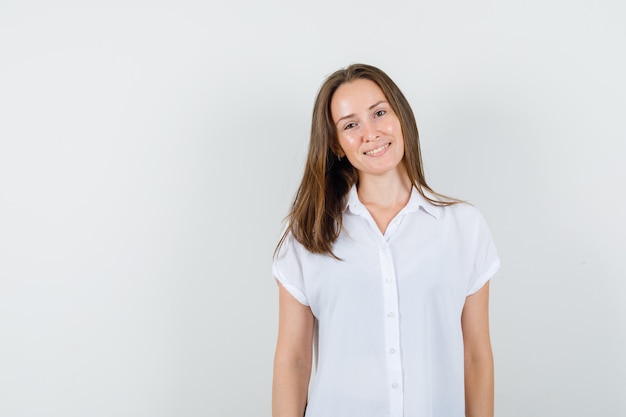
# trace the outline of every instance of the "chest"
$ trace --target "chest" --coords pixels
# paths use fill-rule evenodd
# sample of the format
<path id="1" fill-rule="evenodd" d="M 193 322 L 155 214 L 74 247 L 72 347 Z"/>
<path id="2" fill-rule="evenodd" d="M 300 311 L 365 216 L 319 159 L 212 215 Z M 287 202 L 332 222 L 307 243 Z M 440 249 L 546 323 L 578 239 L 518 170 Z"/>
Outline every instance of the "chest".
<path id="1" fill-rule="evenodd" d="M 325 256 L 303 265 L 308 295 L 312 310 L 319 318 L 326 315 L 357 314 L 364 317 L 383 306 L 385 297 L 393 293 L 401 305 L 412 305 L 417 310 L 435 300 L 443 300 L 444 304 L 456 310 L 462 308 L 464 301 L 472 266 L 467 254 L 466 243 L 454 228 L 428 218 L 402 218 L 393 233 L 384 236 L 363 218 L 353 217 L 344 222 L 344 230 L 335 244 L 334 251 L 341 261 Z"/>

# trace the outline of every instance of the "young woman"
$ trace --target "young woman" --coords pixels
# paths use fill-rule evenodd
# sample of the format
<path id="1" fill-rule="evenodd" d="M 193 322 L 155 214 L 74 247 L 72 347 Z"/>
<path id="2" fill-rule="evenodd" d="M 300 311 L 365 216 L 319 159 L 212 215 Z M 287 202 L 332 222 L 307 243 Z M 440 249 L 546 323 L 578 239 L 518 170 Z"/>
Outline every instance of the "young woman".
<path id="1" fill-rule="evenodd" d="M 417 127 L 409 103 L 394 82 L 378 68 L 357 63 L 330 75 L 321 87 L 314 106 L 309 152 L 304 175 L 290 212 L 288 226 L 278 246 L 272 271 L 279 284 L 279 330 L 274 364 L 273 417 L 489 417 L 493 416 L 493 365 L 488 322 L 489 281 L 499 267 L 499 258 L 484 220 L 474 206 L 437 194 L 427 185 L 422 168 Z M 309 388 L 313 355 L 317 368 Z"/>

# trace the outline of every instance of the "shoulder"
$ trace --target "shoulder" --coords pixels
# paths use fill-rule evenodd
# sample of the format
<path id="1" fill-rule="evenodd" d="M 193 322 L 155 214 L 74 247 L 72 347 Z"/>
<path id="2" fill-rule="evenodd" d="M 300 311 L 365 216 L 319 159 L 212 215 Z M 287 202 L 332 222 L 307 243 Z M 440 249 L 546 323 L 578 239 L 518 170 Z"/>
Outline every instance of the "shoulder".
<path id="1" fill-rule="evenodd" d="M 422 190 L 423 196 L 416 189 L 413 196 L 418 199 L 419 203 L 425 210 L 444 222 L 449 221 L 466 223 L 474 223 L 482 220 L 482 216 L 479 210 L 473 205 L 464 201 L 460 201 L 433 193 L 428 190 Z"/>
<path id="2" fill-rule="evenodd" d="M 303 245 L 295 239 L 292 232 L 288 230 L 285 230 L 276 250 L 274 254 L 274 262 L 278 261 L 288 256 L 293 256 L 297 254 L 303 250 L 305 250 Z"/>
<path id="3" fill-rule="evenodd" d="M 466 240 L 473 241 L 485 239 L 491 239 L 491 234 L 484 218 L 479 209 L 473 205 L 465 202 L 460 202 L 455 204 L 440 207 L 440 215 L 439 219 L 447 230 L 453 231 L 458 234 L 461 239 Z"/>
<path id="4" fill-rule="evenodd" d="M 303 265 L 318 257 L 326 256 L 310 252 L 294 235 L 291 231 L 287 230 L 285 233 L 274 254 L 273 263 L 277 265 L 289 264 L 294 265 L 294 264 Z"/>
<path id="5" fill-rule="evenodd" d="M 460 202 L 445 206 L 441 206 L 443 217 L 449 217 L 454 218 L 460 220 L 474 222 L 478 221 L 482 219 L 482 215 L 478 208 L 471 204 L 466 202 Z"/>

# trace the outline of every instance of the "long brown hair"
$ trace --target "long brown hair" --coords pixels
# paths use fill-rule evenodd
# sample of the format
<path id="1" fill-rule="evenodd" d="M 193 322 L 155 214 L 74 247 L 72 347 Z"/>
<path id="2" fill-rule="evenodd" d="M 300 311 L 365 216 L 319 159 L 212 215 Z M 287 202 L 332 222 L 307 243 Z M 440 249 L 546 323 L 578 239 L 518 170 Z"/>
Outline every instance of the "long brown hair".
<path id="1" fill-rule="evenodd" d="M 303 177 L 288 215 L 288 225 L 277 246 L 277 252 L 289 233 L 310 252 L 334 256 L 332 248 L 341 231 L 346 195 L 353 185 L 358 182 L 358 172 L 346 158 L 340 159 L 341 151 L 338 141 L 336 128 L 330 110 L 330 104 L 335 91 L 343 84 L 359 79 L 367 79 L 377 84 L 381 89 L 400 122 L 405 146 L 403 161 L 410 181 L 420 194 L 435 205 L 450 205 L 459 202 L 434 192 L 426 183 L 422 165 L 418 131 L 413 111 L 403 93 L 387 74 L 374 66 L 363 64 L 353 64 L 335 72 L 326 78 L 319 91 L 314 105 L 309 149 Z M 424 190 L 430 191 L 430 195 L 425 194 Z"/>

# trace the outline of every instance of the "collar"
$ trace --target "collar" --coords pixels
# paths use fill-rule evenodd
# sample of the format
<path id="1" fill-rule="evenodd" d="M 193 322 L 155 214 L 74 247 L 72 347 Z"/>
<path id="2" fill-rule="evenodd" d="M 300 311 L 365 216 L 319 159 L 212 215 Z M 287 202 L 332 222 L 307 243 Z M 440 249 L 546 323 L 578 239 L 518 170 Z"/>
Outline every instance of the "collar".
<path id="1" fill-rule="evenodd" d="M 442 207 L 435 205 L 429 201 L 423 196 L 420 193 L 417 188 L 413 187 L 409 201 L 405 207 L 399 212 L 405 214 L 419 211 L 421 209 L 436 219 L 439 219 L 441 215 Z M 348 194 L 346 207 L 345 207 L 344 211 L 349 211 L 354 214 L 365 216 L 368 211 L 364 204 L 360 201 L 358 197 L 356 184 L 354 184 Z"/>

